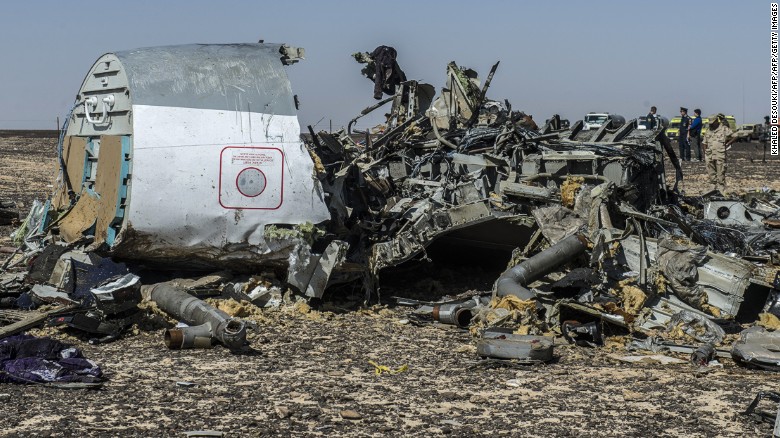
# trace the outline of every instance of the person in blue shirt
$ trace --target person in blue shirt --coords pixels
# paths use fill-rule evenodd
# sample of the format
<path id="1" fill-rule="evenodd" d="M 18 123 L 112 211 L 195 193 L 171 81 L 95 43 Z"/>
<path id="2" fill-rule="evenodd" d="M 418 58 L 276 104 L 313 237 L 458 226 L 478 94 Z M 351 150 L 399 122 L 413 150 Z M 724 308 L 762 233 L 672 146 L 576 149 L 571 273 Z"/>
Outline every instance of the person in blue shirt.
<path id="1" fill-rule="evenodd" d="M 702 161 L 701 134 L 702 128 L 703 126 L 700 109 L 695 109 L 694 112 L 695 116 L 688 129 L 688 140 L 690 144 L 690 150 L 696 153 L 696 161 Z"/>

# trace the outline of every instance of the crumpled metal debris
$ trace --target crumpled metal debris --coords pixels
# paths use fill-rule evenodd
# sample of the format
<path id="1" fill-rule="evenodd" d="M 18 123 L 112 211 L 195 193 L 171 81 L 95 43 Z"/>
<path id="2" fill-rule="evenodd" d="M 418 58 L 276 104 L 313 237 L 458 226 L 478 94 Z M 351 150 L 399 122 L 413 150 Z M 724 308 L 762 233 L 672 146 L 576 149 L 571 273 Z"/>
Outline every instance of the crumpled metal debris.
<path id="1" fill-rule="evenodd" d="M 732 355 L 735 361 L 751 366 L 772 371 L 780 371 L 780 332 L 771 332 L 766 330 L 762 327 L 754 326 L 745 330 L 740 334 L 740 338 L 734 345 L 732 349 Z"/>
<path id="2" fill-rule="evenodd" d="M 596 322 L 583 323 L 569 320 L 561 322 L 561 332 L 564 338 L 570 343 L 580 346 L 595 347 L 603 344 L 603 336 L 601 332 L 600 325 Z"/>
<path id="3" fill-rule="evenodd" d="M 679 330 L 697 341 L 715 344 L 721 343 L 725 335 L 723 329 L 717 325 L 711 320 L 696 313 L 687 311 L 682 311 L 672 316 L 667 326 L 667 332 L 671 332 Z"/>
<path id="4" fill-rule="evenodd" d="M 550 243 L 554 244 L 561 240 L 565 237 L 574 234 L 581 229 L 587 224 L 587 219 L 579 217 L 574 211 L 562 206 L 539 207 L 532 211 L 532 215 L 539 226 L 542 234 Z"/>
<path id="5" fill-rule="evenodd" d="M 482 357 L 487 357 L 501 359 L 511 359 L 516 360 L 522 363 L 539 363 L 548 362 L 553 359 L 554 342 L 554 338 L 545 336 L 518 335 L 513 333 L 509 330 L 494 328 L 485 331 L 481 339 L 477 341 L 477 354 Z"/>
<path id="6" fill-rule="evenodd" d="M 141 300 L 140 288 L 141 288 L 140 278 L 136 275 L 130 273 L 110 278 L 90 289 L 91 301 L 95 305 L 84 305 L 67 313 L 59 315 L 49 321 L 53 326 L 64 325 L 94 335 L 98 335 L 102 337 L 90 339 L 90 343 L 95 344 L 114 340 L 120 337 L 122 333 L 135 323 L 139 322 L 142 316 L 138 305 Z"/>
<path id="7" fill-rule="evenodd" d="M 707 296 L 703 289 L 698 283 L 698 274 L 697 267 L 704 261 L 706 254 L 706 247 L 688 244 L 668 238 L 658 240 L 658 250 L 656 261 L 658 268 L 668 282 L 675 294 L 688 304 L 698 309 L 702 309 L 707 303 Z"/>
<path id="8" fill-rule="evenodd" d="M 31 209 L 19 228 L 12 233 L 11 237 L 14 243 L 18 246 L 24 245 L 27 248 L 34 251 L 42 248 L 44 239 L 46 235 L 46 230 L 44 229 L 45 217 L 50 207 L 50 201 L 42 202 L 38 200 L 34 200 Z"/>
<path id="9" fill-rule="evenodd" d="M 742 414 L 752 416 L 758 420 L 763 422 L 767 422 L 773 424 L 772 437 L 776 438 L 780 437 L 780 393 L 773 391 L 760 391 Z M 757 410 L 760 402 L 765 399 L 767 399 L 778 404 L 772 412 L 766 412 Z"/>

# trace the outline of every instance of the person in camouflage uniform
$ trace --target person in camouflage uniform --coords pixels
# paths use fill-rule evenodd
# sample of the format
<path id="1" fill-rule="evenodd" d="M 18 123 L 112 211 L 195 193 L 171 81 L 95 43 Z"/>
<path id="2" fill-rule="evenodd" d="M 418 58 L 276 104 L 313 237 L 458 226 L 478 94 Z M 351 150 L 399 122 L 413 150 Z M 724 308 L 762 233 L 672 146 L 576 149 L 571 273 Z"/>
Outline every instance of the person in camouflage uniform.
<path id="1" fill-rule="evenodd" d="M 727 122 L 724 114 L 720 113 L 710 117 L 710 123 L 709 128 L 703 139 L 703 146 L 705 153 L 706 166 L 709 180 L 715 187 L 715 189 L 723 193 L 726 186 L 725 182 L 726 164 L 726 146 L 734 141 L 732 137 L 732 131 Z"/>

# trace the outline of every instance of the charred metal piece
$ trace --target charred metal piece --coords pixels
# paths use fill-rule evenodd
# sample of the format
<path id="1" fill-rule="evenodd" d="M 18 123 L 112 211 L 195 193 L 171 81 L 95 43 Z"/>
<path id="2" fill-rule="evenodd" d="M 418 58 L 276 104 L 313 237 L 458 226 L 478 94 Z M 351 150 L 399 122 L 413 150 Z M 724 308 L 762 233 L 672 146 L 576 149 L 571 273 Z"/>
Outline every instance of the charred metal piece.
<path id="1" fill-rule="evenodd" d="M 744 203 L 737 201 L 710 201 L 705 204 L 703 213 L 705 219 L 709 219 L 714 221 L 720 225 L 733 226 L 757 227 L 763 228 L 764 224 L 760 221 L 764 218 L 754 211 L 751 213 Z"/>
<path id="2" fill-rule="evenodd" d="M 97 344 L 109 342 L 118 339 L 126 329 L 139 321 L 141 317 L 138 306 L 141 299 L 139 277 L 133 274 L 127 274 L 111 278 L 98 287 L 89 289 L 94 304 L 87 308 L 74 309 L 70 312 L 59 315 L 49 320 L 49 325 L 66 325 L 72 328 L 101 337 L 89 339 L 90 344 Z"/>
<path id="3" fill-rule="evenodd" d="M 585 252 L 587 248 L 587 240 L 582 234 L 574 234 L 563 239 L 554 245 L 522 262 L 516 266 L 505 271 L 499 278 L 496 285 L 496 292 L 498 296 L 513 295 L 524 300 L 534 298 L 535 294 L 526 288 L 528 284 L 542 277 L 577 256 Z"/>
<path id="4" fill-rule="evenodd" d="M 133 310 L 137 310 L 137 304 L 141 301 L 140 286 L 140 281 L 139 277 L 133 274 L 128 274 L 114 279 L 111 279 L 100 286 L 91 290 L 92 295 L 95 297 L 95 302 L 96 308 L 105 314 L 110 315 L 114 315 Z"/>
<path id="5" fill-rule="evenodd" d="M 148 297 L 158 305 L 164 311 L 187 323 L 190 327 L 179 327 L 166 330 L 165 335 L 166 346 L 171 349 L 209 348 L 213 345 L 213 341 L 217 341 L 229 348 L 234 349 L 242 347 L 246 340 L 246 325 L 243 321 L 231 317 L 226 313 L 209 305 L 203 301 L 190 295 L 183 290 L 168 282 L 155 284 L 147 289 Z"/>
<path id="6" fill-rule="evenodd" d="M 773 391 L 760 391 L 748 407 L 741 415 L 750 415 L 761 421 L 775 424 L 774 425 L 772 436 L 775 437 L 780 437 L 780 405 L 778 405 L 778 409 L 774 414 L 761 411 L 756 411 L 756 409 L 761 400 L 766 398 L 776 403 L 780 403 L 780 393 Z"/>
<path id="7" fill-rule="evenodd" d="M 503 359 L 514 359 L 526 363 L 539 363 L 548 362 L 553 359 L 554 338 L 543 336 L 521 335 L 513 334 L 510 329 L 493 328 L 485 331 L 482 338 L 477 343 L 477 354 L 482 357 L 489 357 Z"/>
<path id="8" fill-rule="evenodd" d="M 599 345 L 603 345 L 603 337 L 601 331 L 600 324 L 594 321 L 584 324 L 578 321 L 568 320 L 561 323 L 561 332 L 564 338 L 570 343 L 579 346 L 595 347 Z"/>
<path id="9" fill-rule="evenodd" d="M 348 124 L 347 129 L 347 133 L 351 135 L 353 125 L 362 117 L 372 112 L 376 109 L 393 100 L 395 96 L 391 96 L 376 103 L 362 110 L 360 114 L 352 119 Z M 314 130 L 309 125 L 309 130 L 312 137 L 316 142 L 317 140 L 316 134 L 312 131 Z"/>
<path id="10" fill-rule="evenodd" d="M 764 328 L 755 326 L 747 329 L 742 332 L 739 340 L 734 345 L 732 349 L 732 356 L 736 362 L 763 369 L 773 371 L 780 371 L 780 333 L 776 332 L 768 332 Z"/>
<path id="11" fill-rule="evenodd" d="M 691 355 L 691 361 L 694 365 L 701 366 L 705 366 L 716 357 L 716 351 L 714 345 L 709 343 L 705 343 L 698 347 Z"/>

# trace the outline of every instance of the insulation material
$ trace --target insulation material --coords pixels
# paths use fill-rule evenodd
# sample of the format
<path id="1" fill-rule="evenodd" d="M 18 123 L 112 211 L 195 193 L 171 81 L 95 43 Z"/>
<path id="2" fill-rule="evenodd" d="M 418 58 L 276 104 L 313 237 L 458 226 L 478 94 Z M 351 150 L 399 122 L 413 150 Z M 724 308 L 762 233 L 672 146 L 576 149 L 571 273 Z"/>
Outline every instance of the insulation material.
<path id="1" fill-rule="evenodd" d="M 67 241 L 72 242 L 81 239 L 90 228 L 94 227 L 98 215 L 100 210 L 100 204 L 96 195 L 84 192 L 75 205 L 71 208 L 60 222 L 60 235 Z"/>
<path id="2" fill-rule="evenodd" d="M 488 307 L 482 307 L 477 310 L 470 329 L 473 334 L 481 331 L 486 328 L 493 327 L 504 327 L 512 329 L 514 333 L 519 335 L 540 334 L 544 333 L 546 328 L 543 322 L 539 319 L 537 311 L 537 302 L 534 300 L 523 300 L 515 296 L 496 297 L 493 299 Z"/>
<path id="3" fill-rule="evenodd" d="M 774 331 L 780 329 L 780 318 L 773 314 L 769 313 L 760 313 L 759 318 L 758 325 L 767 329 L 767 330 Z"/>
<path id="4" fill-rule="evenodd" d="M 561 184 L 561 201 L 562 205 L 568 208 L 574 208 L 577 194 L 578 191 L 584 183 L 584 178 L 580 177 L 567 177 L 565 181 Z"/>
<path id="5" fill-rule="evenodd" d="M 686 335 L 697 341 L 711 343 L 716 345 L 721 343 L 725 336 L 724 330 L 713 321 L 697 313 L 686 311 L 681 311 L 672 316 L 667 325 L 667 331 L 672 338 L 683 339 Z"/>
<path id="6" fill-rule="evenodd" d="M 621 300 L 623 310 L 632 315 L 636 315 L 643 308 L 647 298 L 647 296 L 644 291 L 635 285 L 621 284 L 621 288 L 616 290 L 615 293 Z"/>
<path id="7" fill-rule="evenodd" d="M 67 241 L 74 241 L 89 233 L 94 233 L 96 243 L 106 241 L 108 228 L 116 216 L 122 163 L 122 152 L 121 137 L 107 136 L 101 139 L 100 153 L 98 157 L 94 190 L 84 188 L 76 204 L 60 222 L 60 231 Z"/>
<path id="8" fill-rule="evenodd" d="M 96 242 L 106 241 L 107 231 L 116 216 L 121 178 L 121 170 L 123 159 L 121 137 L 115 136 L 103 136 L 101 140 L 100 154 L 98 158 L 96 183 L 95 188 L 99 195 L 98 210 L 95 232 Z"/>
<path id="9" fill-rule="evenodd" d="M 740 335 L 740 339 L 735 343 L 732 349 L 732 357 L 738 362 L 773 371 L 780 371 L 780 332 L 774 332 L 768 331 L 761 327 L 754 326 L 744 330 Z"/>
<path id="10" fill-rule="evenodd" d="M 62 155 L 64 161 L 67 163 L 65 167 L 70 185 L 75 193 L 81 192 L 81 185 L 83 178 L 87 139 L 82 137 L 68 136 L 64 138 Z M 52 205 L 54 209 L 60 209 L 66 207 L 71 203 L 67 193 L 67 186 L 63 180 L 62 184 L 54 184 L 58 188 L 54 194 L 52 200 Z M 64 178 L 64 175 L 59 175 L 58 178 Z"/>

